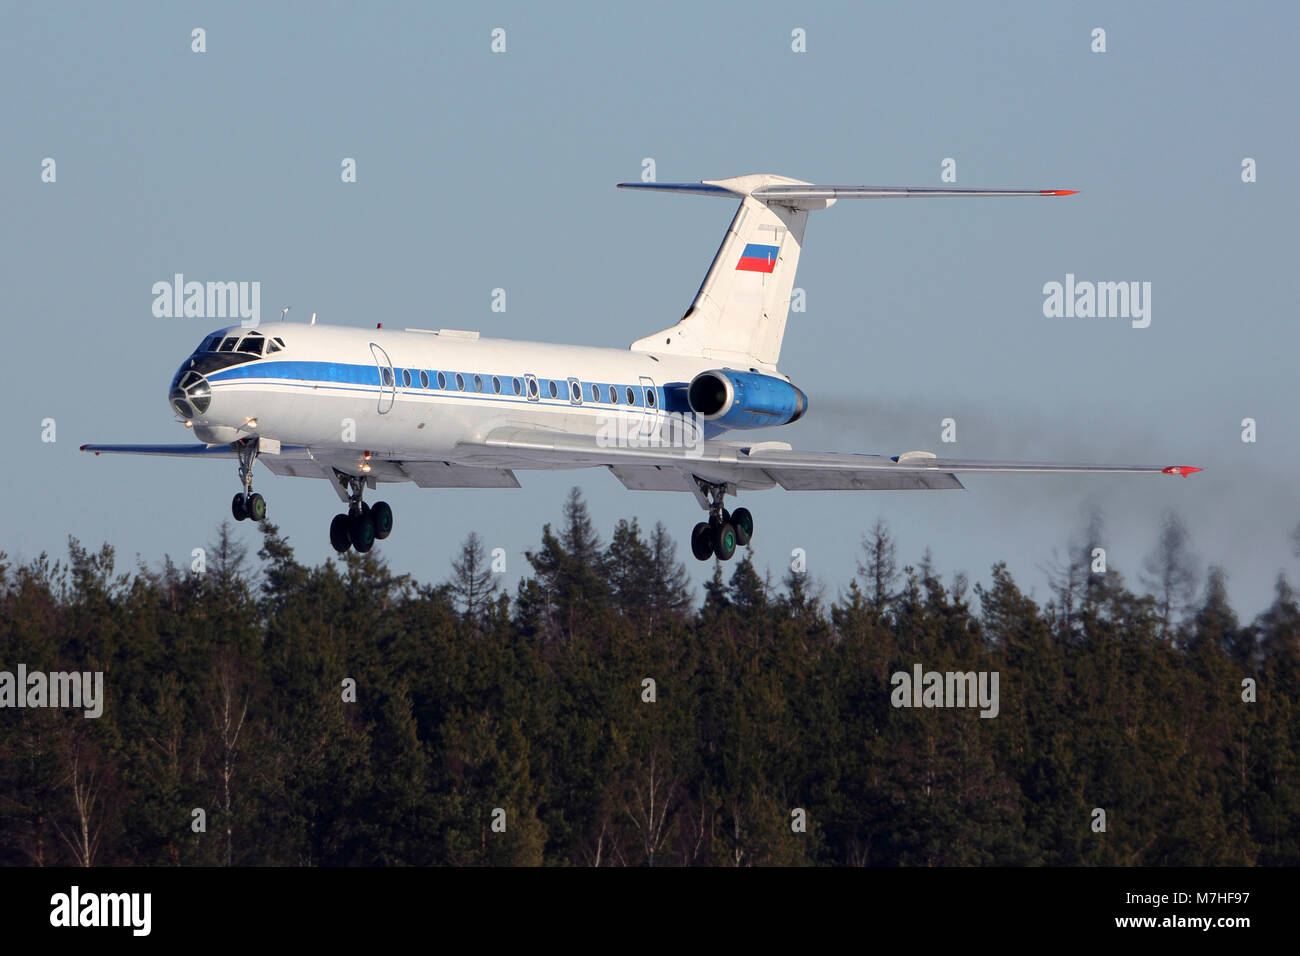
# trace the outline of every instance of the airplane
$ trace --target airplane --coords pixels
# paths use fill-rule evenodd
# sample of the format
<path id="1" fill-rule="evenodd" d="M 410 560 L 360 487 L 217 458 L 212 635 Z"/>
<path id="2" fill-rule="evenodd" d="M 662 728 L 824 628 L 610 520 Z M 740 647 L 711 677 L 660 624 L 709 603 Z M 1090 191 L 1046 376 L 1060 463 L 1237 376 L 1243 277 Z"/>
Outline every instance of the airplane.
<path id="1" fill-rule="evenodd" d="M 809 412 L 808 396 L 777 368 L 808 214 L 843 199 L 1064 196 L 1075 190 L 825 186 L 770 173 L 692 183 L 620 182 L 618 188 L 739 199 L 737 211 L 689 308 L 678 322 L 623 349 L 488 339 L 473 331 L 413 329 L 403 331 L 293 323 L 225 327 L 206 336 L 171 379 L 168 405 L 201 443 L 181 445 L 82 445 L 83 452 L 237 460 L 241 489 L 231 502 L 234 519 L 265 519 L 266 500 L 253 490 L 254 465 L 260 460 L 275 475 L 326 479 L 348 510 L 333 517 L 328 535 L 335 550 L 366 552 L 393 531 L 390 505 L 362 501 L 380 483 L 411 481 L 424 488 L 519 488 L 516 471 L 606 467 L 629 490 L 690 492 L 708 516 L 691 530 L 691 551 L 698 560 L 729 559 L 754 536 L 754 515 L 745 507 L 727 510 L 725 497 L 779 486 L 790 491 L 961 489 L 958 473 L 1147 473 L 1188 476 L 1200 467 L 960 460 L 916 450 L 893 456 L 797 452 L 787 442 L 730 437 L 735 433 L 790 424 Z"/>

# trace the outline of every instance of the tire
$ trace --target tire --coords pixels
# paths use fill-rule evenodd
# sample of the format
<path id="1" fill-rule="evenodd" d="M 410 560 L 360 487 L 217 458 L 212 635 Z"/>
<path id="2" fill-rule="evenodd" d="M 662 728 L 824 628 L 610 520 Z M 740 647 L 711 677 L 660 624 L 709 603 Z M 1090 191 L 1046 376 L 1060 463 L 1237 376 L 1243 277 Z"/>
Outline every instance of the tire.
<path id="1" fill-rule="evenodd" d="M 707 523 L 701 522 L 694 527 L 691 537 L 691 547 L 693 555 L 697 560 L 706 561 L 714 555 L 712 530 Z"/>
<path id="2" fill-rule="evenodd" d="M 730 560 L 734 554 L 737 542 L 735 528 L 729 523 L 724 523 L 714 527 L 712 544 L 717 557 L 723 561 Z"/>
<path id="3" fill-rule="evenodd" d="M 259 493 L 254 493 L 249 498 L 246 504 L 246 509 L 249 519 L 258 522 L 264 520 L 266 513 L 266 504 L 264 498 Z"/>
<path id="4" fill-rule="evenodd" d="M 737 509 L 731 516 L 731 523 L 735 529 L 737 545 L 748 546 L 753 534 L 753 516 L 748 509 L 742 507 Z"/>
<path id="5" fill-rule="evenodd" d="M 349 517 L 349 537 L 354 548 L 360 553 L 367 553 L 372 547 L 375 540 L 374 525 L 368 514 L 359 513 Z"/>
<path id="6" fill-rule="evenodd" d="M 231 510 L 233 516 L 236 521 L 244 521 L 248 516 L 245 505 L 244 494 L 236 494 L 232 502 Z"/>
<path id="7" fill-rule="evenodd" d="M 348 514 L 338 514 L 333 519 L 330 526 L 330 542 L 334 549 L 341 554 L 347 552 L 351 546 L 351 543 Z"/>
<path id="8" fill-rule="evenodd" d="M 385 502 L 381 501 L 376 503 L 370 511 L 370 518 L 374 525 L 376 539 L 381 540 L 387 538 L 393 529 L 393 514 L 390 506 Z"/>

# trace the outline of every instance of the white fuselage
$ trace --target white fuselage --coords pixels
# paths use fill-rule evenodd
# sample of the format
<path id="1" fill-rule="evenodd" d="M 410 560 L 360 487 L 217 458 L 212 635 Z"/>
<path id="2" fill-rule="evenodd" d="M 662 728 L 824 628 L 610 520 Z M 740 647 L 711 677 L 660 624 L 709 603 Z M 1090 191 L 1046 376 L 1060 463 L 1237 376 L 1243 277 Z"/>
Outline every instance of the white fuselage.
<path id="1" fill-rule="evenodd" d="M 591 436 L 621 419 L 627 427 L 646 429 L 669 413 L 689 414 L 684 389 L 699 372 L 720 366 L 716 360 L 625 350 L 477 338 L 471 333 L 376 330 L 318 325 L 270 324 L 255 331 L 283 342 L 283 348 L 257 359 L 204 373 L 212 392 L 207 410 L 190 417 L 197 437 L 208 442 L 226 442 L 252 435 L 322 450 L 367 450 L 379 457 L 454 457 L 458 443 L 477 443 L 499 426 L 523 426 Z M 225 329 L 225 335 L 238 337 L 251 329 Z"/>

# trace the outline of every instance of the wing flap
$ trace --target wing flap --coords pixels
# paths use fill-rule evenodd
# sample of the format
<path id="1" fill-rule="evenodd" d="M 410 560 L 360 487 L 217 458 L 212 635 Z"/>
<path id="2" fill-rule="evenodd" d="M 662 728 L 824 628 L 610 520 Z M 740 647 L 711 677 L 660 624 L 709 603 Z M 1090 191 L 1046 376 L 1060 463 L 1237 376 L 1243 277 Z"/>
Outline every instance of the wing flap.
<path id="1" fill-rule="evenodd" d="M 513 472 L 507 469 L 469 466 L 442 461 L 432 462 L 420 462 L 402 461 L 399 468 L 421 488 L 520 488 L 519 482 Z"/>

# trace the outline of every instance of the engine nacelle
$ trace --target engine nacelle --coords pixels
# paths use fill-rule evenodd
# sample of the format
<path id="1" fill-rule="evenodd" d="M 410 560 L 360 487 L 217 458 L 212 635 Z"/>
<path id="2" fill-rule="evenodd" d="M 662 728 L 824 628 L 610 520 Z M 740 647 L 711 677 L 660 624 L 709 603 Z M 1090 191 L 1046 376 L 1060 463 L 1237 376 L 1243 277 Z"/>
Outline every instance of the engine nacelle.
<path id="1" fill-rule="evenodd" d="M 801 418 L 807 407 L 807 397 L 802 391 L 785 380 L 764 374 L 726 370 L 710 370 L 697 375 L 690 383 L 687 396 L 691 410 L 704 420 L 726 428 L 743 429 L 787 424 Z"/>

